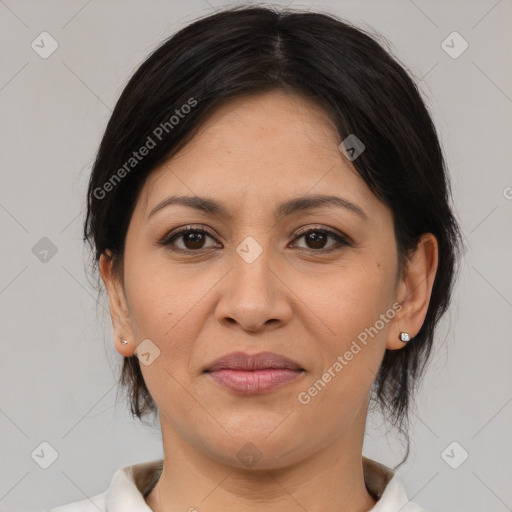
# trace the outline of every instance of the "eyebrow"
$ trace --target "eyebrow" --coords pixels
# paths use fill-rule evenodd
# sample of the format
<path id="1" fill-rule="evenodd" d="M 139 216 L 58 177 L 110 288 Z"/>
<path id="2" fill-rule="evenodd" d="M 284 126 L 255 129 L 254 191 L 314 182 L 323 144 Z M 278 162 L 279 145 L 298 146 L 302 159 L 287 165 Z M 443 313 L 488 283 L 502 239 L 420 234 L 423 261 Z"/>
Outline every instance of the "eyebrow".
<path id="1" fill-rule="evenodd" d="M 278 205 L 274 212 L 276 220 L 289 216 L 297 212 L 303 212 L 330 206 L 335 206 L 344 208 L 367 220 L 368 216 L 359 206 L 341 197 L 329 195 L 314 194 L 288 200 Z M 150 211 L 148 219 L 159 211 L 168 206 L 173 205 L 180 205 L 196 209 L 208 214 L 220 216 L 230 220 L 232 217 L 227 208 L 220 203 L 212 199 L 196 196 L 178 196 L 174 195 L 163 200 Z"/>

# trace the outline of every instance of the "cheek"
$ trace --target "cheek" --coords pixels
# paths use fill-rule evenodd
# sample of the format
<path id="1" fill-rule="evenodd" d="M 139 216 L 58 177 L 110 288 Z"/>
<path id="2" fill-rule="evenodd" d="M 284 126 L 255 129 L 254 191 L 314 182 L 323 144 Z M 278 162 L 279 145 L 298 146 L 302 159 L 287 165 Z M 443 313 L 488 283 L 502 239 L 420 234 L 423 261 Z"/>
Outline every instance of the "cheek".
<path id="1" fill-rule="evenodd" d="M 392 306 L 394 295 L 394 269 L 391 264 L 385 265 L 374 258 L 369 259 L 361 258 L 360 263 L 353 265 L 346 265 L 341 268 L 335 267 L 326 281 L 322 291 L 312 298 L 321 314 L 322 319 L 326 325 L 343 339 L 350 337 L 356 337 L 358 333 L 373 325 L 380 315 L 385 313 Z"/>
<path id="2" fill-rule="evenodd" d="M 151 355 L 149 364 L 144 364 L 144 358 L 140 358 L 140 366 L 143 378 L 150 393 L 163 415 L 168 408 L 186 417 L 187 412 L 188 394 L 183 392 L 190 378 L 188 372 L 195 339 L 199 337 L 201 329 L 201 323 L 197 321 L 194 306 L 200 307 L 200 290 L 196 292 L 193 285 L 187 286 L 185 279 L 175 280 L 170 270 L 157 265 L 152 268 L 148 266 L 141 272 L 132 272 L 130 282 L 125 282 L 130 308 L 131 325 L 137 344 L 145 342 Z M 147 352 L 139 349 L 138 354 Z M 144 341 L 149 339 L 151 343 Z"/>
<path id="3" fill-rule="evenodd" d="M 139 244 L 134 241 L 126 252 L 125 275 L 125 283 L 128 303 L 130 310 L 130 318 L 135 335 L 138 341 L 147 338 L 156 340 L 162 340 L 167 332 L 171 337 L 173 332 L 197 300 L 194 284 L 188 280 L 179 267 L 174 266 L 158 251 L 145 247 L 150 244 L 145 240 L 141 240 Z"/>
<path id="4" fill-rule="evenodd" d="M 169 285 L 166 281 L 165 276 L 158 272 L 138 271 L 131 270 L 130 278 L 126 280 L 126 289 L 128 302 L 130 309 L 130 320 L 137 342 L 141 341 L 146 338 L 157 341 L 161 338 L 163 333 L 174 325 L 179 317 L 178 307 L 180 302 L 176 293 L 172 293 Z"/>
<path id="5" fill-rule="evenodd" d="M 329 367 L 336 378 L 325 377 L 329 382 L 330 393 L 325 393 L 323 399 L 336 401 L 357 389 L 361 391 L 359 398 L 368 390 L 376 376 L 384 353 L 390 325 L 395 315 L 393 306 L 394 294 L 394 270 L 392 257 L 387 261 L 373 257 L 365 258 L 363 254 L 358 263 L 335 269 L 323 287 L 323 291 L 309 296 L 311 307 L 321 319 L 322 334 L 316 348 L 322 367 L 315 367 L 314 378 L 318 380 Z"/>
<path id="6" fill-rule="evenodd" d="M 148 338 L 156 347 L 155 351 L 158 355 L 154 365 L 141 367 L 149 387 L 151 381 L 156 378 L 155 374 L 160 373 L 160 378 L 166 378 L 166 369 L 182 381 L 189 378 L 188 373 L 195 340 L 199 338 L 204 325 L 206 300 L 208 293 L 220 278 L 174 266 L 161 258 L 147 258 L 142 266 L 134 257 L 131 262 L 132 266 L 127 268 L 125 285 L 130 311 L 131 325 L 137 344 Z"/>
<path id="7" fill-rule="evenodd" d="M 347 425 L 360 409 L 364 407 L 384 354 L 387 335 L 390 323 L 394 317 L 393 300 L 394 275 L 392 271 L 383 272 L 384 264 L 378 265 L 375 261 L 372 268 L 366 261 L 361 267 L 353 266 L 342 269 L 334 273 L 338 278 L 332 278 L 322 294 L 310 295 L 310 306 L 318 311 L 325 329 L 317 339 L 317 361 L 322 363 L 315 366 L 310 377 L 300 391 L 298 398 L 303 421 L 329 417 L 329 430 L 333 436 Z"/>

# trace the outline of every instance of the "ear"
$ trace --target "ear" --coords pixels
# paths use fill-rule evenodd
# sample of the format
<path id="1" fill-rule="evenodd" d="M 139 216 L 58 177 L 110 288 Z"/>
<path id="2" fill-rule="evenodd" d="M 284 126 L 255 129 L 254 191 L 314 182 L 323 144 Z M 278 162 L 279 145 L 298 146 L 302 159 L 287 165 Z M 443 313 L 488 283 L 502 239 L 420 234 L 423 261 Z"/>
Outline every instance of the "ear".
<path id="1" fill-rule="evenodd" d="M 397 301 L 402 305 L 402 309 L 396 314 L 386 345 L 387 350 L 398 350 L 406 345 L 398 338 L 401 332 L 407 332 L 411 338 L 415 337 L 420 330 L 426 317 L 438 264 L 438 245 L 437 240 L 433 234 L 427 233 L 422 235 L 412 256 L 408 262 L 404 277 L 400 281 L 397 288 Z M 413 339 L 408 343 L 413 343 Z"/>
<path id="2" fill-rule="evenodd" d="M 136 345 L 129 318 L 129 311 L 125 297 L 123 285 L 115 275 L 113 271 L 113 264 L 112 253 L 108 250 L 100 256 L 99 265 L 100 274 L 107 290 L 114 333 L 114 341 L 116 350 L 122 355 L 126 357 L 130 357 L 134 355 Z M 127 340 L 128 344 L 122 344 L 121 339 Z"/>

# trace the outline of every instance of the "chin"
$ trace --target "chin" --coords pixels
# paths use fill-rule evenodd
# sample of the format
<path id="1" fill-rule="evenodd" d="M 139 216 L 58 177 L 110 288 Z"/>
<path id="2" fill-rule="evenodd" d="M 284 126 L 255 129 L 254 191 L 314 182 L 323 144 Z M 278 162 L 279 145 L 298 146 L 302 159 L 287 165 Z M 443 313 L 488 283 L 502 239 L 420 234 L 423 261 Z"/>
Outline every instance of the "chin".
<path id="1" fill-rule="evenodd" d="M 268 434 L 272 429 L 266 429 L 256 433 L 253 425 L 250 431 L 231 437 L 224 432 L 223 440 L 210 439 L 206 446 L 210 455 L 220 463 L 241 469 L 254 470 L 263 470 L 280 469 L 291 465 L 299 461 L 307 455 L 304 451 L 304 443 L 298 439 L 294 439 L 287 431 L 283 430 L 280 436 Z"/>

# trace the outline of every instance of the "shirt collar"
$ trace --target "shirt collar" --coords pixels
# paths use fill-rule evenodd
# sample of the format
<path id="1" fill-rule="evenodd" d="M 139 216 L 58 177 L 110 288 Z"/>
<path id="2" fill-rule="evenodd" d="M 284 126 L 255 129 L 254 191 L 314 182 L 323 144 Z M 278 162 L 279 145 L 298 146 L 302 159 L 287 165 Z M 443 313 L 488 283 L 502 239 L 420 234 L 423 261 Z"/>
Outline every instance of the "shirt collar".
<path id="1" fill-rule="evenodd" d="M 409 501 L 406 494 L 404 482 L 399 473 L 384 465 L 378 462 L 363 456 L 363 470 L 366 486 L 369 491 L 377 501 L 376 505 L 368 512 L 426 512 L 416 504 Z"/>
<path id="2" fill-rule="evenodd" d="M 163 467 L 163 458 L 151 461 L 140 463 L 118 469 L 114 474 L 106 495 L 107 512 L 153 512 L 146 503 L 144 497 L 152 489 L 159 477 Z M 367 489 L 377 502 L 370 512 L 424 512 L 420 507 L 408 500 L 405 490 L 404 483 L 400 475 L 385 465 L 363 456 L 363 472 Z"/>

